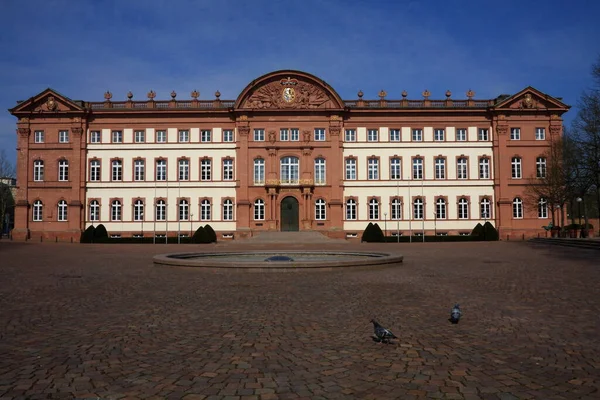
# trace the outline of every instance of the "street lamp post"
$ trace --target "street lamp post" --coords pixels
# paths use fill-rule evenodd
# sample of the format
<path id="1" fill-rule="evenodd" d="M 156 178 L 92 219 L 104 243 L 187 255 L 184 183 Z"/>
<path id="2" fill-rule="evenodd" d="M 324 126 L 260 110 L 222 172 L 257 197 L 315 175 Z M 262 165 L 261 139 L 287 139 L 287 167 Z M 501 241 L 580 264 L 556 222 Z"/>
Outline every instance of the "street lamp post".
<path id="1" fill-rule="evenodd" d="M 190 241 L 193 235 L 193 213 L 190 213 Z"/>
<path id="2" fill-rule="evenodd" d="M 437 236 L 437 211 L 434 211 L 434 235 Z"/>
<path id="3" fill-rule="evenodd" d="M 387 237 L 387 212 L 384 212 L 384 232 L 386 233 L 383 235 Z"/>
<path id="4" fill-rule="evenodd" d="M 580 228 L 581 226 L 581 217 L 582 219 L 581 212 L 581 206 L 583 199 L 580 197 L 579 196 L 576 200 L 578 204 L 578 208 L 579 222 Z"/>

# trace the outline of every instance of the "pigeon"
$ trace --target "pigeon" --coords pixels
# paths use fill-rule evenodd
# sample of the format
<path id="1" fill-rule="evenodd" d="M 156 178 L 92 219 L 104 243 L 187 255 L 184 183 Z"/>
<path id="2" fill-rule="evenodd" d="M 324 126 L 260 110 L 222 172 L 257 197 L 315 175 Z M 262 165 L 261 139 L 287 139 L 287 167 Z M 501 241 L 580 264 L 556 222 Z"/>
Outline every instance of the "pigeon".
<path id="1" fill-rule="evenodd" d="M 449 321 L 453 324 L 458 324 L 462 314 L 459 304 L 455 304 L 451 311 Z"/>
<path id="2" fill-rule="evenodd" d="M 391 339 L 397 338 L 390 330 L 383 327 L 376 321 L 373 319 L 370 321 L 373 323 L 374 329 L 374 340 L 375 340 L 381 343 L 390 343 Z"/>

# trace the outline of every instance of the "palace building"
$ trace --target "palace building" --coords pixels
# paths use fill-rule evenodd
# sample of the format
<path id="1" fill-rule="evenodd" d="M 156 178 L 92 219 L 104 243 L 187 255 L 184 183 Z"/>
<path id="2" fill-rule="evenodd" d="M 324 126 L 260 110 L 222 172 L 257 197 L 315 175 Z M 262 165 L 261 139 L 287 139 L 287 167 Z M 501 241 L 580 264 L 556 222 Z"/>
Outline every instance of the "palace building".
<path id="1" fill-rule="evenodd" d="M 210 224 L 221 238 L 244 238 L 263 230 L 278 231 L 315 230 L 335 238 L 359 238 L 369 222 L 376 222 L 391 235 L 467 235 L 477 223 L 489 221 L 499 229 L 501 239 L 537 235 L 550 220 L 552 211 L 542 198 L 534 205 L 524 200 L 527 183 L 546 174 L 546 154 L 551 142 L 562 135 L 562 115 L 570 108 L 559 99 L 529 87 L 513 95 L 501 95 L 493 99 L 476 99 L 473 91 L 466 92 L 466 99 L 455 100 L 449 90 L 441 100 L 434 100 L 427 89 L 414 101 L 404 92 L 392 101 L 382 89 L 378 99 L 366 100 L 360 91 L 356 99 L 343 100 L 328 83 L 302 71 L 286 70 L 265 74 L 247 85 L 235 100 L 222 100 L 218 91 L 211 100 L 203 100 L 195 89 L 190 99 L 180 100 L 174 91 L 168 100 L 156 100 L 152 90 L 145 100 L 135 100 L 130 92 L 125 101 L 114 101 L 111 92 L 104 93 L 104 101 L 90 102 L 71 99 L 49 88 L 8 110 L 17 118 L 17 182 L 14 239 L 78 240 L 82 231 L 90 225 L 104 224 L 111 236 L 189 235 L 201 225 Z"/>

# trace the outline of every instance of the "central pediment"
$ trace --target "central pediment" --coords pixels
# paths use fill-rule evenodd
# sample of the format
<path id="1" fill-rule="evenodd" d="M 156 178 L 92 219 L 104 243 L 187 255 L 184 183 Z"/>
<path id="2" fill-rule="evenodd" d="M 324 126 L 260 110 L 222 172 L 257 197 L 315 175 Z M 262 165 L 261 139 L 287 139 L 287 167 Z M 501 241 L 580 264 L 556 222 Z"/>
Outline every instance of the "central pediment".
<path id="1" fill-rule="evenodd" d="M 264 75 L 254 81 L 243 90 L 236 102 L 236 108 L 251 110 L 272 110 L 276 109 L 285 110 L 308 109 L 343 109 L 343 101 L 327 83 L 312 75 L 300 71 L 284 70 Z"/>

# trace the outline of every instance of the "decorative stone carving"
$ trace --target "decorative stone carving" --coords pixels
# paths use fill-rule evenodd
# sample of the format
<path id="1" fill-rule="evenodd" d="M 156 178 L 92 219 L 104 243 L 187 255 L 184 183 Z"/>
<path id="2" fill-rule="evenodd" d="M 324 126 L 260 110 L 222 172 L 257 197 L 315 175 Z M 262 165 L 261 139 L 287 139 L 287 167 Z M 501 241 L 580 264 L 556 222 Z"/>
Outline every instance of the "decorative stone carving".
<path id="1" fill-rule="evenodd" d="M 359 92 L 357 94 L 359 98 L 360 99 L 362 100 L 363 95 L 364 97 L 364 92 L 363 94 L 362 90 L 359 90 Z"/>
<path id="2" fill-rule="evenodd" d="M 319 88 L 309 83 L 287 78 L 289 79 L 269 83 L 256 89 L 248 98 L 244 103 L 243 108 L 263 109 L 278 108 L 294 108 L 299 109 L 324 108 L 329 99 L 326 93 Z"/>
<path id="3" fill-rule="evenodd" d="M 276 149 L 268 149 L 268 154 L 270 157 L 274 157 L 278 154 L 277 153 Z"/>
<path id="4" fill-rule="evenodd" d="M 72 127 L 71 130 L 73 134 L 77 135 L 81 135 L 83 131 L 84 130 L 80 127 Z"/>
<path id="5" fill-rule="evenodd" d="M 221 94 L 219 90 L 218 89 L 215 93 L 215 96 L 217 100 L 221 100 L 220 99 Z"/>
<path id="6" fill-rule="evenodd" d="M 302 151 L 303 156 L 310 156 L 312 153 L 312 149 L 310 148 L 303 148 Z"/>
<path id="7" fill-rule="evenodd" d="M 153 101 L 156 96 L 156 93 L 152 90 L 149 91 L 151 92 L 148 92 L 147 96 L 150 101 Z"/>
<path id="8" fill-rule="evenodd" d="M 475 96 L 475 92 L 470 89 L 469 89 L 466 94 L 466 95 L 469 100 L 471 99 Z"/>
<path id="9" fill-rule="evenodd" d="M 248 116 L 246 115 L 240 115 L 238 119 L 240 121 L 246 121 L 248 120 Z"/>
<path id="10" fill-rule="evenodd" d="M 342 119 L 342 117 L 338 115 L 331 115 L 330 118 L 331 121 L 341 121 Z"/>
<path id="11" fill-rule="evenodd" d="M 107 100 L 105 101 L 110 101 L 112 97 L 112 93 L 110 91 L 106 91 L 104 95 L 104 98 Z"/>
<path id="12" fill-rule="evenodd" d="M 450 90 L 447 90 L 445 94 L 446 98 L 448 99 L 450 98 L 452 94 Z"/>
<path id="13" fill-rule="evenodd" d="M 175 100 L 177 94 L 174 90 L 171 92 L 171 96 L 172 100 Z"/>
<path id="14" fill-rule="evenodd" d="M 550 128 L 550 133 L 552 136 L 557 135 L 559 135 L 561 131 L 561 126 L 559 125 L 551 125 Z"/>
<path id="15" fill-rule="evenodd" d="M 330 135 L 333 136 L 339 136 L 341 132 L 341 127 L 337 126 L 330 126 L 329 131 Z"/>
<path id="16" fill-rule="evenodd" d="M 426 90 L 422 92 L 422 95 L 425 99 L 426 101 L 431 95 L 431 94 L 426 88 Z"/>
<path id="17" fill-rule="evenodd" d="M 28 128 L 18 128 L 17 130 L 19 135 L 23 137 L 28 137 L 30 133 L 30 129 Z"/>
<path id="18" fill-rule="evenodd" d="M 242 127 L 238 127 L 238 131 L 241 136 L 248 136 L 250 131 L 250 128 L 246 126 L 240 126 Z"/>
<path id="19" fill-rule="evenodd" d="M 381 90 L 378 95 L 380 98 L 380 100 L 384 100 L 387 95 L 387 92 L 385 90 Z"/>
<path id="20" fill-rule="evenodd" d="M 311 133 L 309 130 L 304 130 L 303 133 L 303 138 L 304 142 L 308 142 L 310 141 Z"/>
<path id="21" fill-rule="evenodd" d="M 271 143 L 274 143 L 276 139 L 276 132 L 273 130 L 272 130 L 268 132 L 268 138 Z"/>
<path id="22" fill-rule="evenodd" d="M 406 90 L 403 90 L 401 94 L 404 99 L 408 96 L 406 95 L 408 95 Z"/>
<path id="23" fill-rule="evenodd" d="M 200 94 L 197 90 L 195 90 L 191 92 L 191 97 L 195 100 L 197 100 Z"/>
<path id="24" fill-rule="evenodd" d="M 54 111 L 57 109 L 58 105 L 55 100 L 53 96 L 50 96 L 45 103 L 48 111 Z"/>
<path id="25" fill-rule="evenodd" d="M 496 127 L 496 131 L 498 135 L 503 135 L 507 134 L 508 130 L 508 125 L 497 125 Z"/>
<path id="26" fill-rule="evenodd" d="M 535 107 L 536 105 L 536 103 L 532 97 L 533 96 L 529 93 L 525 94 L 524 98 L 521 102 L 521 108 L 530 109 Z"/>
<path id="27" fill-rule="evenodd" d="M 133 94 L 130 90 L 127 94 L 127 97 L 129 101 L 131 101 L 133 97 Z"/>

